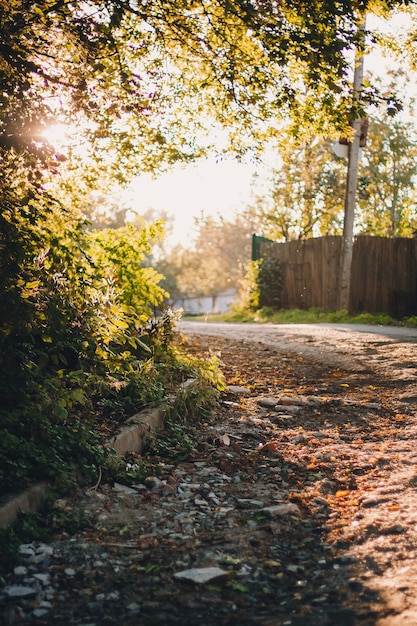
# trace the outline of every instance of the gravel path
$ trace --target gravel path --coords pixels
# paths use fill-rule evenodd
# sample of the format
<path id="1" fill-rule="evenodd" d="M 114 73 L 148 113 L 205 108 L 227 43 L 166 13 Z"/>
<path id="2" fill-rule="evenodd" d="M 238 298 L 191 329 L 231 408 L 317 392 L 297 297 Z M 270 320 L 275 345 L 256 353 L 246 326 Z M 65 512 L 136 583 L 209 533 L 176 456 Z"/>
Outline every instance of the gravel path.
<path id="1" fill-rule="evenodd" d="M 416 332 L 388 330 L 356 331 L 343 327 L 219 325 L 181 323 L 181 330 L 188 335 L 188 349 L 202 356 L 215 355 L 222 360 L 229 389 L 211 415 L 191 429 L 193 448 L 182 461 L 153 457 L 155 472 L 142 484 L 94 486 L 56 504 L 58 508 L 84 511 L 89 523 L 86 529 L 58 537 L 51 543 L 22 546 L 22 562 L 3 579 L 0 589 L 0 622 L 5 624 L 66 625 L 186 626 L 251 625 L 274 626 L 388 626 L 417 625 L 417 423 Z"/>
<path id="2" fill-rule="evenodd" d="M 417 381 L 417 329 L 383 326 L 338 324 L 294 324 L 266 325 L 235 323 L 209 323 L 181 321 L 178 329 L 188 335 L 199 334 L 225 337 L 269 345 L 279 350 L 295 354 L 336 367 L 362 372 L 376 371 L 390 376 L 394 373 L 395 377 L 402 380 Z"/>

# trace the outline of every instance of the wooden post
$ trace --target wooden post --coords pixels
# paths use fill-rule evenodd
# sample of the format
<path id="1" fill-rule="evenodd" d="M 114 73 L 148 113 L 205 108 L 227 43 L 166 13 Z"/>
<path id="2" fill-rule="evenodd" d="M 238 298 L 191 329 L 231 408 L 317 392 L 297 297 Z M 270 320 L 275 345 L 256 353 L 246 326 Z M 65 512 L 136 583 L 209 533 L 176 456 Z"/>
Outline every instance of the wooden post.
<path id="1" fill-rule="evenodd" d="M 354 136 L 348 147 L 348 163 L 345 199 L 344 222 L 343 237 L 341 251 L 339 274 L 338 297 L 338 310 L 349 310 L 349 300 L 351 277 L 351 270 L 353 247 L 353 235 L 359 160 L 361 127 L 361 116 L 353 122 L 353 126 Z M 357 51 L 355 59 L 353 91 L 356 99 L 358 99 L 363 86 L 364 58 L 364 51 Z M 364 37 L 365 21 L 365 17 L 361 26 Z"/>

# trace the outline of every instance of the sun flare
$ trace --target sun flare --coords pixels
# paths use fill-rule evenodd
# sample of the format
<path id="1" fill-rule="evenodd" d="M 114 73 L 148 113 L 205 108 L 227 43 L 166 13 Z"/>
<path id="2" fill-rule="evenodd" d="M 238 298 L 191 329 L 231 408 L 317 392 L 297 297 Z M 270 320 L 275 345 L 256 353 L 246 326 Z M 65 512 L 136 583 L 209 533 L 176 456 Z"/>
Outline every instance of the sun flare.
<path id="1" fill-rule="evenodd" d="M 61 123 L 57 123 L 48 126 L 43 130 L 42 135 L 43 138 L 56 149 L 63 149 L 68 146 L 73 135 L 75 131 L 69 125 Z"/>

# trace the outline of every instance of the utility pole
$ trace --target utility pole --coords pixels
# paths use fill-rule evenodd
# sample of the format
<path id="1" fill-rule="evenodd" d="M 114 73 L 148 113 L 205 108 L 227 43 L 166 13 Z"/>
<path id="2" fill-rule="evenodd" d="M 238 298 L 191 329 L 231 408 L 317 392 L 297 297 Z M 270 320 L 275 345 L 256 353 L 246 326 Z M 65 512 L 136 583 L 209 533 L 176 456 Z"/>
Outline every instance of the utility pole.
<path id="1" fill-rule="evenodd" d="M 338 310 L 348 310 L 351 279 L 351 270 L 353 247 L 353 233 L 355 210 L 359 159 L 361 131 L 361 126 L 362 120 L 359 116 L 353 123 L 353 130 L 354 134 L 353 139 L 348 145 L 348 162 L 344 212 L 344 223 L 340 261 L 339 272 L 338 295 Z M 364 52 L 361 50 L 356 52 L 355 61 L 353 87 L 354 98 L 358 101 L 363 87 L 364 59 Z M 362 31 L 362 37 L 364 37 L 365 27 L 365 17 L 360 27 Z"/>

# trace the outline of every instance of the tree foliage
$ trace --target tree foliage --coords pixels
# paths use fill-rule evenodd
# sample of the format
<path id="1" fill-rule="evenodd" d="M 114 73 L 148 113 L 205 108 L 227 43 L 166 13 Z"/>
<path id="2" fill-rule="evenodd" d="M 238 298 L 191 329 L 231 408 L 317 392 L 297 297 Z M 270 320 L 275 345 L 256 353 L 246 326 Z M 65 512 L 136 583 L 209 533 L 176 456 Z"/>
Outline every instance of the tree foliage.
<path id="1" fill-rule="evenodd" d="M 100 231 L 94 231 L 90 237 L 92 254 L 95 264 L 103 268 L 108 282 L 112 284 L 118 293 L 118 297 L 123 304 L 133 308 L 139 322 L 146 323 L 152 316 L 156 308 L 168 294 L 158 286 L 163 276 L 150 267 L 144 266 L 143 261 L 150 253 L 152 244 L 162 232 L 162 225 L 156 223 L 151 226 L 139 229 L 133 225 L 129 224 L 117 229 L 107 229 Z"/>
<path id="2" fill-rule="evenodd" d="M 262 218 L 262 233 L 270 238 L 287 241 L 306 238 L 314 236 L 340 234 L 342 228 L 343 212 L 345 163 L 333 155 L 330 141 L 317 138 L 301 141 L 288 137 L 287 141 L 282 143 L 277 152 L 277 161 L 280 165 L 272 170 L 270 193 L 266 198 L 258 198 L 256 204 L 258 213 Z"/>
<path id="3" fill-rule="evenodd" d="M 417 219 L 415 208 L 416 202 L 416 176 L 415 163 L 417 155 L 417 135 L 414 121 L 415 104 L 413 98 L 404 98 L 404 115 L 393 117 L 389 108 L 378 108 L 370 118 L 367 146 L 363 153 L 358 184 L 358 226 L 362 233 L 384 236 L 411 236 L 416 229 Z M 402 70 L 391 73 L 391 80 L 385 88 L 385 94 L 391 94 L 399 91 L 406 92 L 406 82 L 410 79 Z"/>
<path id="4" fill-rule="evenodd" d="M 205 110 L 224 124 L 236 123 L 244 130 L 258 119 L 258 131 L 265 131 L 266 119 L 276 128 L 276 120 L 291 111 L 299 126 L 329 128 L 329 123 L 345 127 L 355 108 L 350 89 L 348 52 L 359 42 L 358 25 L 361 15 L 372 6 L 387 10 L 409 2 L 353 2 L 349 0 L 333 3 L 326 0 L 290 0 L 281 3 L 234 0 L 158 2 L 124 0 L 69 2 L 62 0 L 38 0 L 28 5 L 21 0 L 12 0 L 0 6 L 1 80 L 3 91 L 0 104 L 2 111 L 0 131 L 1 143 L 5 147 L 41 149 L 40 130 L 58 113 L 69 120 L 81 115 L 87 120 L 90 141 L 100 140 L 100 158 L 105 159 L 105 153 L 115 147 L 124 155 L 125 167 L 139 159 L 143 166 L 194 156 L 196 152 L 194 141 L 201 123 L 195 114 Z"/>
<path id="5" fill-rule="evenodd" d="M 347 164 L 345 159 L 336 157 L 333 151 L 332 142 L 315 137 L 301 140 L 288 137 L 278 145 L 277 154 L 278 166 L 272 170 L 270 191 L 263 197 L 257 198 L 253 209 L 258 215 L 262 225 L 260 233 L 277 240 L 286 241 L 324 235 L 338 235 L 342 234 Z M 367 142 L 363 149 L 359 165 L 359 175 L 355 224 L 355 233 L 383 236 L 411 236 L 416 227 L 416 215 L 415 211 L 416 193 L 415 185 L 416 131 L 413 121 L 414 101 L 403 98 L 404 113 L 393 117 L 390 106 L 369 108 Z M 403 86 L 406 75 L 401 71 L 392 73 L 390 82 L 383 88 L 376 79 L 372 81 L 387 102 L 391 94 L 404 90 Z"/>

